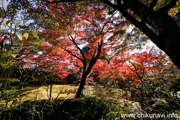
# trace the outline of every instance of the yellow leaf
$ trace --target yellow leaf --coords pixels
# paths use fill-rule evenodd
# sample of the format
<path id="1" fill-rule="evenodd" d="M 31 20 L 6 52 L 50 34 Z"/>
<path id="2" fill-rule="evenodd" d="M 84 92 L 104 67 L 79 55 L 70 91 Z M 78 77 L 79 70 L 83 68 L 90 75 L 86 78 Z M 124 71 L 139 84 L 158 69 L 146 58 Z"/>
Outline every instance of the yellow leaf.
<path id="1" fill-rule="evenodd" d="M 58 27 L 59 27 L 59 23 L 57 22 L 55 22 L 55 26 Z"/>
<path id="2" fill-rule="evenodd" d="M 18 23 L 16 23 L 13 19 L 12 22 L 16 27 L 18 27 Z"/>
<path id="3" fill-rule="evenodd" d="M 21 35 L 17 35 L 17 36 L 22 42 L 22 36 Z"/>
<path id="4" fill-rule="evenodd" d="M 39 36 L 35 34 L 33 34 L 34 38 L 40 39 L 39 38 Z"/>
<path id="5" fill-rule="evenodd" d="M 22 35 L 26 38 L 24 39 L 28 39 L 29 35 L 29 33 L 25 33 Z"/>
<path id="6" fill-rule="evenodd" d="M 11 21 L 7 21 L 6 20 L 5 25 L 8 26 L 8 23 Z"/>

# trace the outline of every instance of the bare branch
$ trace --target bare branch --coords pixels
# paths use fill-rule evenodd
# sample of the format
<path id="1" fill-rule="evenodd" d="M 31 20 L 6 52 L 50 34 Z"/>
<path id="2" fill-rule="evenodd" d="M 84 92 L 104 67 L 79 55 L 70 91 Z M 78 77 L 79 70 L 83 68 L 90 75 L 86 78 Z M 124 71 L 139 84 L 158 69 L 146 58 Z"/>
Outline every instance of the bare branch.
<path id="1" fill-rule="evenodd" d="M 111 68 L 113 68 L 111 64 L 110 63 L 110 59 L 108 59 L 104 57 L 101 57 L 97 59 L 103 59 L 107 61 Z"/>
<path id="2" fill-rule="evenodd" d="M 83 62 L 84 62 L 84 60 L 76 55 L 75 55 L 70 51 L 60 46 L 58 46 L 67 52 L 71 55 L 75 57 Z"/>
<path id="3" fill-rule="evenodd" d="M 69 39 L 71 40 L 79 51 L 82 52 L 82 51 L 79 47 L 75 41 L 75 39 L 71 36 Z"/>
<path id="4" fill-rule="evenodd" d="M 78 50 L 79 50 L 82 55 L 83 59 L 86 61 L 85 55 L 84 54 L 80 47 L 78 46 L 74 38 L 71 36 L 70 39 L 74 44 Z"/>
<path id="5" fill-rule="evenodd" d="M 108 20 L 103 26 L 101 30 L 101 34 L 102 33 L 105 27 L 108 23 L 112 23 L 112 21 Z M 115 14 L 111 15 L 112 16 L 108 19 L 111 19 L 114 15 Z M 109 32 L 109 31 L 108 30 L 108 32 Z"/>
<path id="6" fill-rule="evenodd" d="M 135 68 L 135 72 L 140 80 L 141 80 L 142 83 L 143 79 L 142 78 L 137 71 L 137 67 L 130 61 L 129 61 L 133 66 Z M 132 68 L 128 67 L 132 70 L 133 72 Z"/>

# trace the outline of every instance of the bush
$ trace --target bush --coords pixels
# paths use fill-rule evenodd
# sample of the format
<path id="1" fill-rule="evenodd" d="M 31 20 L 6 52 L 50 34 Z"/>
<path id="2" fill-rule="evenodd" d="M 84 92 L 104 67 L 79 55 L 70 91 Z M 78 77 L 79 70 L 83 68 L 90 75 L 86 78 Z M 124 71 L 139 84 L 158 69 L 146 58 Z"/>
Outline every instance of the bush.
<path id="1" fill-rule="evenodd" d="M 73 99 L 57 100 L 53 102 L 50 102 L 46 100 L 40 101 L 27 101 L 16 107 L 12 108 L 10 108 L 7 110 L 0 112 L 0 119 L 11 120 L 57 120 L 98 120 L 105 116 L 108 112 L 108 109 L 106 105 L 102 100 L 98 100 L 94 98 L 86 98 L 82 99 Z"/>
<path id="2" fill-rule="evenodd" d="M 170 91 L 169 89 L 171 85 L 173 80 L 169 79 L 168 80 L 160 79 L 150 79 L 145 81 L 144 81 L 137 85 L 137 88 L 132 88 L 131 90 L 132 96 L 131 94 L 132 99 L 137 101 L 137 102 L 141 103 L 141 107 L 145 112 L 150 113 L 171 113 L 175 111 L 179 110 L 180 105 L 180 101 L 177 99 L 172 99 L 174 98 L 170 95 Z M 136 93 L 135 91 L 136 89 Z"/>

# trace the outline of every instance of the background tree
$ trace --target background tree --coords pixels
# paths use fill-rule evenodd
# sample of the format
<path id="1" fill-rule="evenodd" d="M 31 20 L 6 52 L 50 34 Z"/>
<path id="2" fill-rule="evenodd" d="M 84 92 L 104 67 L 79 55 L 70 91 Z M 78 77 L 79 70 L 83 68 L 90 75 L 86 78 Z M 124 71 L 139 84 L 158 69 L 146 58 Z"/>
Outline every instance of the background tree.
<path id="1" fill-rule="evenodd" d="M 15 13 L 19 10 L 15 9 L 13 9 L 11 4 L 7 5 L 7 4 L 5 1 L 0 8 L 1 13 L 0 16 L 0 40 L 1 38 L 0 47 L 1 51 L 0 52 L 0 75 L 2 84 L 1 85 L 5 87 L 12 82 L 16 82 L 20 80 L 13 78 L 12 78 L 14 74 L 14 71 L 20 67 L 16 65 L 16 64 L 19 59 L 17 56 L 21 53 L 22 48 L 19 46 L 21 46 L 21 42 L 18 38 L 17 32 L 18 34 L 19 30 L 19 25 L 17 22 L 17 17 Z M 5 7 L 6 5 L 6 9 Z"/>
<path id="2" fill-rule="evenodd" d="M 150 38 L 153 43 L 154 43 L 168 55 L 177 67 L 179 67 L 180 65 L 179 63 L 180 57 L 176 55 L 180 52 L 179 51 L 178 47 L 180 43 L 179 40 L 179 33 L 180 29 L 177 22 L 175 21 L 177 20 L 178 22 L 178 11 L 179 1 L 177 0 L 169 0 L 165 2 L 166 1 L 156 0 L 149 0 L 145 1 L 141 0 L 142 1 L 136 0 L 119 0 L 115 1 L 102 0 L 100 0 L 114 9 L 109 13 L 113 13 L 117 10 L 120 11 L 123 16 L 129 21 L 137 27 L 146 35 Z M 60 0 L 58 1 L 45 1 L 45 3 L 54 4 L 66 1 Z M 68 1 L 65 2 L 71 2 L 80 1 L 78 0 L 68 0 Z M 176 20 L 175 19 L 172 18 L 176 18 Z"/>
<path id="3" fill-rule="evenodd" d="M 65 21 L 63 25 L 61 21 L 56 21 L 56 20 L 63 16 L 57 16 L 51 20 L 55 20 L 56 24 L 52 23 L 45 24 L 48 29 L 44 29 L 41 34 L 39 34 L 42 40 L 42 45 L 38 45 L 45 49 L 43 50 L 39 49 L 40 54 L 35 57 L 33 55 L 31 60 L 39 61 L 38 62 L 39 65 L 41 63 L 47 66 L 54 65 L 54 69 L 57 70 L 60 77 L 64 77 L 69 74 L 66 68 L 71 68 L 75 73 L 81 70 L 79 67 L 82 67 L 82 73 L 80 86 L 77 92 L 76 97 L 80 97 L 83 87 L 87 78 L 98 59 L 102 59 L 108 63 L 112 56 L 112 54 L 115 55 L 127 50 L 127 40 L 122 37 L 126 35 L 126 29 L 124 20 L 119 20 L 120 15 L 111 15 L 107 16 L 104 14 L 106 9 L 102 7 L 96 6 L 92 4 L 88 8 L 88 12 L 83 11 L 75 14 L 73 19 L 69 22 Z M 61 13 L 52 7 L 49 14 L 54 15 L 61 14 Z M 56 7 L 64 5 L 60 2 Z M 64 26 L 65 23 L 69 26 Z M 117 20 L 114 24 L 114 20 Z M 123 26 L 123 28 L 120 27 Z M 130 46 L 133 47 L 133 45 Z"/>

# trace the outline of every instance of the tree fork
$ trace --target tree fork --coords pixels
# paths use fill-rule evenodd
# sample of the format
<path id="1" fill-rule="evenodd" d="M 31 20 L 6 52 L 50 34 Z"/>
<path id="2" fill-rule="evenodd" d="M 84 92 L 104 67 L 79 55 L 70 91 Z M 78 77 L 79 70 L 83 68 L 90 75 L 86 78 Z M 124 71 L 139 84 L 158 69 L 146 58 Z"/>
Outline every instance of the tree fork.
<path id="1" fill-rule="evenodd" d="M 91 71 L 96 62 L 100 55 L 103 42 L 101 39 L 100 45 L 98 42 L 98 51 L 97 55 L 96 52 L 96 50 L 94 53 L 90 61 L 89 66 L 87 69 L 86 71 L 86 69 L 87 65 L 85 60 L 84 62 L 83 65 L 84 63 L 84 67 L 83 74 L 81 80 L 80 85 L 76 94 L 75 98 L 80 98 L 82 93 L 83 88 L 85 84 L 86 79 L 88 75 Z M 96 56 L 95 57 L 95 53 L 96 55 Z"/>

